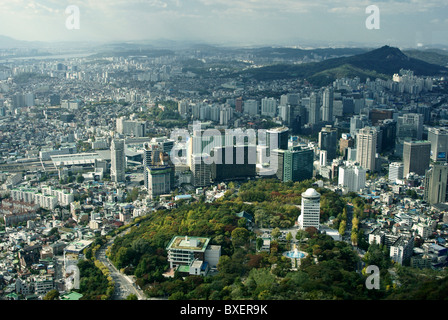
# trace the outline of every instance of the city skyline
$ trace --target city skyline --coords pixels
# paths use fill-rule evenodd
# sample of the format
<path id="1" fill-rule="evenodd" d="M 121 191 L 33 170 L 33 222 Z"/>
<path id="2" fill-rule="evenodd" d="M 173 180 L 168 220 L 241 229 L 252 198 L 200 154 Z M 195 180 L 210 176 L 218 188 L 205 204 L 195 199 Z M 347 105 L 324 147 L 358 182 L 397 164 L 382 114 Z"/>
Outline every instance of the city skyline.
<path id="1" fill-rule="evenodd" d="M 115 0 L 101 0 L 97 1 L 85 0 L 62 1 L 50 0 L 29 1 L 19 0 L 5 0 L 0 5 L 0 25 L 3 36 L 26 41 L 61 42 L 78 42 L 151 41 L 159 39 L 178 41 L 203 42 L 225 45 L 289 45 L 293 46 L 328 45 L 347 45 L 351 44 L 376 46 L 382 44 L 405 47 L 448 45 L 448 18 L 447 20 L 448 3 L 441 0 L 419 1 L 303 1 L 280 1 L 272 2 L 264 0 L 241 1 L 201 0 L 188 1 L 172 0 L 133 0 L 129 1 Z M 379 9 L 379 29 L 368 29 L 366 24 L 370 14 L 366 9 L 373 4 Z M 74 12 L 65 10 L 69 7 L 76 7 L 79 11 L 79 28 L 69 29 L 66 24 Z"/>

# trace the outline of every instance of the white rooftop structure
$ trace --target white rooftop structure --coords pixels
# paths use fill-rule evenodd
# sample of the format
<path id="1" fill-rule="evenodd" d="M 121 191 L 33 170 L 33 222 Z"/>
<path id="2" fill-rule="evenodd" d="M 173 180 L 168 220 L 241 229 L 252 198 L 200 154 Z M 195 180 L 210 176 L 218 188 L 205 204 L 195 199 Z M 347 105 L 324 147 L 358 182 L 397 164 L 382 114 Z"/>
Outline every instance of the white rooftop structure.
<path id="1" fill-rule="evenodd" d="M 310 188 L 306 190 L 302 195 L 302 196 L 311 197 L 320 197 L 320 195 L 314 188 Z"/>

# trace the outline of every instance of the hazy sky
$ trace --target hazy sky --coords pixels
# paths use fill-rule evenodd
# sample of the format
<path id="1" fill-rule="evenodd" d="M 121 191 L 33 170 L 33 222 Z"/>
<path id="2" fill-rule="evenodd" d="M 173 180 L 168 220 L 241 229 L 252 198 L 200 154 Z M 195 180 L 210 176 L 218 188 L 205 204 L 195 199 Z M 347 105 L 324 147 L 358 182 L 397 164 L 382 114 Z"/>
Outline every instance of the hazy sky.
<path id="1" fill-rule="evenodd" d="M 238 44 L 301 45 L 305 39 L 330 44 L 357 42 L 369 44 L 386 44 L 396 46 L 416 46 L 419 42 L 424 45 L 437 44 L 448 45 L 448 0 L 442 0 L 234 0 L 0 0 L 0 34 L 21 40 L 58 41 L 76 41 L 81 40 L 104 41 L 117 41 L 155 39 L 187 40 L 207 42 L 218 44 Z M 370 5 L 376 5 L 380 11 L 380 30 L 368 30 L 364 24 L 368 16 L 365 9 Z M 78 6 L 80 14 L 80 30 L 70 30 L 66 29 L 66 21 L 69 16 L 64 10 L 70 5 Z"/>

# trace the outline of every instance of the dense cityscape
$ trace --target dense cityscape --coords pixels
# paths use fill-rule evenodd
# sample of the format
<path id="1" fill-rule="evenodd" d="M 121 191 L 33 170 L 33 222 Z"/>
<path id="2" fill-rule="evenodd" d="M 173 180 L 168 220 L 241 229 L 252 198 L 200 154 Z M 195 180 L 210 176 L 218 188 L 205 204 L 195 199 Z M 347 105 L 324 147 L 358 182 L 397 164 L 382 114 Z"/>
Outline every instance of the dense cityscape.
<path id="1" fill-rule="evenodd" d="M 36 46 L 26 47 L 11 39 L 0 39 L 14 44 L 0 48 L 0 300 L 367 300 L 446 299 L 448 292 L 448 51 L 444 49 L 400 49 L 392 46 L 327 48 L 269 47 L 237 47 L 173 42 L 156 44 L 132 43 L 80 46 L 73 50 Z M 179 311 L 195 315 L 206 310 L 192 308 Z"/>

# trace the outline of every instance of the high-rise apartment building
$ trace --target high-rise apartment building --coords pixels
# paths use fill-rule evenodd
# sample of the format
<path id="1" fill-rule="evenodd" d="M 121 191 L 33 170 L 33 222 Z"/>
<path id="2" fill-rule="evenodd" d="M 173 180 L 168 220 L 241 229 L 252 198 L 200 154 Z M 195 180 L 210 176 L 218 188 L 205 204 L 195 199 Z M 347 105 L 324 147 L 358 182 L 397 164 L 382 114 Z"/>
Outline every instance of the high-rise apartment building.
<path id="1" fill-rule="evenodd" d="M 358 192 L 365 187 L 366 177 L 366 170 L 359 166 L 341 166 L 338 170 L 338 184 L 346 188 L 350 192 Z"/>
<path id="2" fill-rule="evenodd" d="M 121 134 L 126 135 L 137 137 L 144 137 L 146 132 L 146 123 L 143 121 L 131 120 L 127 120 L 123 117 L 116 119 L 116 124 L 117 132 Z"/>
<path id="3" fill-rule="evenodd" d="M 261 115 L 265 116 L 274 117 L 277 115 L 277 102 L 275 98 L 266 98 L 268 97 L 261 99 Z"/>
<path id="4" fill-rule="evenodd" d="M 259 105 L 258 101 L 251 99 L 244 101 L 243 106 L 243 112 L 248 114 L 251 115 L 256 115 L 260 113 L 259 110 Z"/>
<path id="5" fill-rule="evenodd" d="M 377 138 L 377 129 L 373 127 L 366 127 L 359 130 L 356 139 L 356 160 L 360 166 L 368 170 L 372 171 L 376 171 L 376 160 Z"/>
<path id="6" fill-rule="evenodd" d="M 178 111 L 180 115 L 184 118 L 188 117 L 188 115 L 190 112 L 190 106 L 188 102 L 189 101 L 182 100 L 178 102 Z"/>
<path id="7" fill-rule="evenodd" d="M 369 125 L 370 122 L 366 115 L 355 115 L 354 116 L 350 118 L 350 134 L 354 139 L 359 130 Z"/>
<path id="8" fill-rule="evenodd" d="M 388 178 L 391 183 L 395 183 L 398 179 L 399 180 L 403 179 L 404 167 L 403 163 L 399 162 L 394 162 L 389 164 L 389 169 Z"/>

